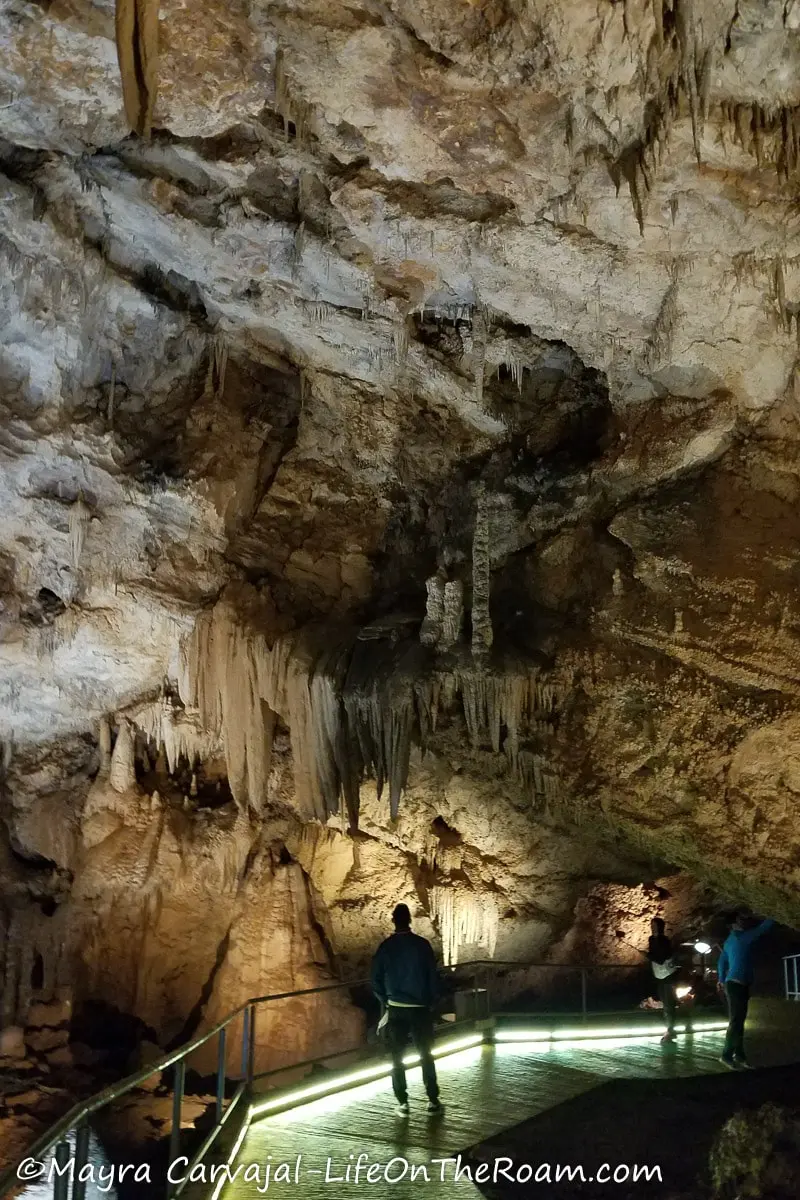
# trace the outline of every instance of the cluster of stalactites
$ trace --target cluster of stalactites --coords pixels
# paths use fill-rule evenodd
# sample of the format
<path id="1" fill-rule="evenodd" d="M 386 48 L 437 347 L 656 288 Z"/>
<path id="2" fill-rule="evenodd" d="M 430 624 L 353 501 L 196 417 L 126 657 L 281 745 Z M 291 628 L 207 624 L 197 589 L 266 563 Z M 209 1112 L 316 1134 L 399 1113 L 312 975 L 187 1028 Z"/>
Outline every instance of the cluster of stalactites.
<path id="1" fill-rule="evenodd" d="M 526 735 L 535 732 L 540 741 L 541 726 L 553 720 L 566 696 L 569 686 L 568 682 L 542 679 L 537 668 L 510 663 L 489 670 L 475 663 L 447 671 L 438 671 L 416 686 L 421 739 L 424 745 L 437 727 L 440 710 L 450 711 L 460 697 L 470 742 L 476 750 L 487 738 L 494 753 L 504 752 L 514 773 L 538 799 L 550 799 L 550 788 L 545 786 L 543 780 L 550 777 L 542 757 L 520 748 Z M 535 770 L 531 758 L 536 760 Z"/>
<path id="2" fill-rule="evenodd" d="M 696 13 L 694 0 L 654 0 L 655 34 L 655 52 L 648 57 L 648 98 L 645 127 L 639 140 L 626 148 L 612 165 L 612 174 L 618 190 L 623 180 L 627 183 L 640 231 L 644 231 L 645 201 L 669 140 L 673 123 L 684 101 L 688 104 L 695 155 L 699 164 L 702 160 L 701 143 L 705 124 L 709 116 L 714 56 L 721 53 L 729 27 L 727 22 L 717 23 L 709 37 Z M 719 105 L 723 143 L 727 127 L 733 130 L 733 139 L 756 158 L 758 166 L 773 165 L 780 175 L 788 179 L 795 175 L 800 167 L 800 106 L 723 103 Z"/>
<path id="3" fill-rule="evenodd" d="M 195 713 L 188 713 L 171 695 L 163 694 L 158 700 L 129 711 L 126 715 L 158 755 L 163 752 L 169 772 L 174 774 L 180 761 L 184 760 L 191 765 L 208 760 L 219 752 L 219 739 L 214 733 L 203 727 Z"/>
<path id="4" fill-rule="evenodd" d="M 475 747 L 488 739 L 494 752 L 504 751 L 513 770 L 524 780 L 533 778 L 531 766 L 519 750 L 522 742 L 540 723 L 551 719 L 563 696 L 555 684 L 540 679 L 537 671 L 512 662 L 491 666 L 468 657 L 461 666 L 437 667 L 427 648 L 412 638 L 362 638 L 353 629 L 333 638 L 329 629 L 310 628 L 281 635 L 270 646 L 262 633 L 243 628 L 226 602 L 202 616 L 184 649 L 184 669 L 180 687 L 191 731 L 201 727 L 224 746 L 232 795 L 241 807 L 261 808 L 266 793 L 276 713 L 289 726 L 294 769 L 296 805 L 303 818 L 325 821 L 345 807 L 352 827 L 358 822 L 360 786 L 365 778 L 375 778 L 379 794 L 388 789 L 391 817 L 397 817 L 400 799 L 407 782 L 412 744 L 417 741 L 424 747 L 435 730 L 441 710 L 451 710 L 460 698 L 470 739 Z M 120 785 L 129 777 L 131 752 L 122 726 L 115 748 Z M 150 737 L 164 738 L 164 709 L 139 718 Z M 169 723 L 169 737 L 178 736 Z M 175 742 L 172 753 L 182 753 Z"/>
<path id="5" fill-rule="evenodd" d="M 463 956 L 462 950 L 469 948 L 470 954 L 483 953 L 490 958 L 494 956 L 497 938 L 499 917 L 497 906 L 493 897 L 455 886 L 432 888 L 430 894 L 430 916 L 438 926 L 442 944 L 443 961 L 445 966 L 456 965 Z"/>

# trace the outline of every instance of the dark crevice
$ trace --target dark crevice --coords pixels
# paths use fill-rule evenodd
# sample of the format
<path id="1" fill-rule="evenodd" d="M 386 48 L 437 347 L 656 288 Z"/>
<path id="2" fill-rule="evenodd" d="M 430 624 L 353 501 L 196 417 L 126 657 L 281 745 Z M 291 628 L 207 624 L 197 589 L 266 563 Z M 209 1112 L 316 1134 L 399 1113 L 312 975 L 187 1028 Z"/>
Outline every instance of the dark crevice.
<path id="1" fill-rule="evenodd" d="M 182 1028 L 165 1048 L 168 1052 L 178 1047 L 190 1040 L 197 1030 L 213 991 L 216 978 L 225 961 L 230 943 L 231 927 L 229 927 L 218 945 L 214 963 L 199 996 L 198 1000 L 190 1012 Z"/>
<path id="2" fill-rule="evenodd" d="M 469 193 L 456 186 L 451 178 L 445 177 L 433 183 L 413 182 L 389 179 L 379 172 L 363 166 L 347 171 L 348 178 L 358 186 L 375 190 L 410 216 L 426 219 L 434 215 L 451 216 L 465 221 L 484 223 L 500 219 L 516 211 L 513 202 L 498 194 L 490 192 Z"/>
<path id="3" fill-rule="evenodd" d="M 428 62 L 447 70 L 455 65 L 455 61 L 442 52 L 434 48 L 419 35 L 411 25 L 396 16 L 391 23 L 401 29 L 407 35 L 414 47 Z"/>
<path id="4" fill-rule="evenodd" d="M 34 851 L 23 849 L 13 834 L 9 833 L 9 847 L 12 855 L 15 860 L 29 870 L 52 873 L 58 871 L 58 863 Z"/>

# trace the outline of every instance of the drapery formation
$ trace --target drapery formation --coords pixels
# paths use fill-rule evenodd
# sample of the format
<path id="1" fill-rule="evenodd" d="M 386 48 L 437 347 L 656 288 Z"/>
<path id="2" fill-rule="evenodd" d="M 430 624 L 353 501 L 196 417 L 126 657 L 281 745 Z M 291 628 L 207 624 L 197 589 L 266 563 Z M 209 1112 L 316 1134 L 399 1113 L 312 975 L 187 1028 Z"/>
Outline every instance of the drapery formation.
<path id="1" fill-rule="evenodd" d="M 554 716 L 566 687 L 542 677 L 536 667 L 516 661 L 475 662 L 468 651 L 443 663 L 414 637 L 374 637 L 374 631 L 313 627 L 281 635 L 270 644 L 265 633 L 240 625 L 232 606 L 224 601 L 202 616 L 182 649 L 183 669 L 179 687 L 184 703 L 225 747 L 231 791 L 239 805 L 260 808 L 266 792 L 276 714 L 289 726 L 294 766 L 296 805 L 303 818 L 325 820 L 345 806 L 352 828 L 358 824 L 360 782 L 374 777 L 379 795 L 388 787 L 391 816 L 396 818 L 408 774 L 412 743 L 427 745 L 443 711 L 461 710 L 474 748 L 488 742 L 495 753 L 504 752 L 510 767 L 539 804 L 554 797 L 555 778 L 546 760 L 525 742 Z"/>
<path id="2" fill-rule="evenodd" d="M 476 948 L 488 958 L 494 957 L 498 931 L 499 915 L 494 897 L 455 886 L 431 888 L 431 917 L 438 925 L 442 942 L 442 955 L 445 966 L 457 965 L 463 948 L 471 948 L 470 953 Z"/>
<path id="3" fill-rule="evenodd" d="M 132 129 L 142 137 L 149 138 L 158 85 L 158 38 L 159 0 L 116 0 L 116 40 L 126 117 Z"/>

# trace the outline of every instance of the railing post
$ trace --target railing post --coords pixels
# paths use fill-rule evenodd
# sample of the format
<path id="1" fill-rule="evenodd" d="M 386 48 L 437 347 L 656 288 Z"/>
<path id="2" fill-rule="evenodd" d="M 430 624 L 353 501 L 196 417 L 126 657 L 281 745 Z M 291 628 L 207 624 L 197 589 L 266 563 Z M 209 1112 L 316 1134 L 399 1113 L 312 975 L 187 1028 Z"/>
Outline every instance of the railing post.
<path id="1" fill-rule="evenodd" d="M 256 1017 L 256 1004 L 249 1005 L 249 1050 L 247 1064 L 247 1072 L 246 1076 L 248 1087 L 252 1085 L 255 1072 L 255 1061 L 256 1039 L 255 1035 Z"/>
<path id="2" fill-rule="evenodd" d="M 790 998 L 789 973 L 789 958 L 784 956 L 783 961 L 784 975 L 785 997 L 788 1001 Z"/>
<path id="3" fill-rule="evenodd" d="M 185 1080 L 185 1058 L 181 1058 L 174 1065 L 173 1090 L 172 1122 L 170 1136 L 168 1172 L 171 1165 L 178 1158 L 181 1136 L 181 1119 Z M 166 1194 L 168 1200 L 174 1195 L 175 1184 L 168 1182 Z"/>
<path id="4" fill-rule="evenodd" d="M 798 985 L 798 956 L 795 956 L 793 961 L 794 971 L 794 999 L 796 1000 L 800 999 L 800 989 Z"/>
<path id="5" fill-rule="evenodd" d="M 588 1011 L 588 982 L 587 977 L 588 973 L 586 967 L 581 967 L 581 1005 L 582 1015 L 584 1019 L 587 1017 Z"/>
<path id="6" fill-rule="evenodd" d="M 53 1187 L 53 1200 L 68 1200 L 69 1176 L 66 1169 L 70 1160 L 70 1146 L 66 1140 L 62 1140 L 55 1147 L 54 1156 L 56 1169 L 54 1174 Z"/>
<path id="7" fill-rule="evenodd" d="M 247 1006 L 243 1011 L 242 1047 L 241 1070 L 242 1077 L 247 1080 L 248 1076 L 250 1057 L 249 1038 L 251 1006 Z"/>
<path id="8" fill-rule="evenodd" d="M 218 1043 L 218 1055 L 216 1101 L 216 1124 L 220 1123 L 222 1116 L 226 1075 L 226 1041 L 227 1027 L 223 1027 L 219 1032 Z"/>
<path id="9" fill-rule="evenodd" d="M 85 1200 L 86 1192 L 86 1179 L 80 1179 L 81 1172 L 88 1162 L 90 1139 L 90 1129 L 87 1121 L 83 1121 L 77 1129 L 76 1136 L 75 1157 L 73 1183 L 72 1200 Z"/>

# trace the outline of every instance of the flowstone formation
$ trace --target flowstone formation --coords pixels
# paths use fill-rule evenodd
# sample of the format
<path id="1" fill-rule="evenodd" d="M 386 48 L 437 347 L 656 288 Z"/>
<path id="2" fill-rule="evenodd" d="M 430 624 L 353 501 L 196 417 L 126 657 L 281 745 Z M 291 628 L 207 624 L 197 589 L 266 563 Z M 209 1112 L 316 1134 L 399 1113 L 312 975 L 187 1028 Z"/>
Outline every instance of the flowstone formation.
<path id="1" fill-rule="evenodd" d="M 406 900 L 448 964 L 474 957 L 576 959 L 587 953 L 589 917 L 620 962 L 627 953 L 605 919 L 612 909 L 630 935 L 677 896 L 675 925 L 737 900 L 796 926 L 800 917 L 798 507 L 800 248 L 797 205 L 800 7 L 782 0 L 487 0 L 345 0 L 233 3 L 11 0 L 0 6 L 0 960 L 3 1024 L 24 1027 L 31 1003 L 71 991 L 76 1015 L 92 1003 L 119 1009 L 164 1046 L 200 1028 L 250 995 L 360 975 L 396 901 Z M 348 999 L 280 1013 L 260 1031 L 259 1062 L 360 1037 L 364 1015 Z"/>

